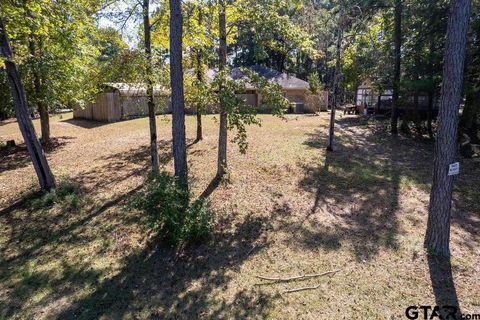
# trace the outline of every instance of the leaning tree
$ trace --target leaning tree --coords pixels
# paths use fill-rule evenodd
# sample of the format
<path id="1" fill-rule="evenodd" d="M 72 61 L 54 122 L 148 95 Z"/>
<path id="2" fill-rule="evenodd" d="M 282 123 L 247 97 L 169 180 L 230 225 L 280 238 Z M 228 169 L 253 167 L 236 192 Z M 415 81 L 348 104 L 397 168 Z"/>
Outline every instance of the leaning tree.
<path id="1" fill-rule="evenodd" d="M 13 98 L 13 103 L 18 124 L 37 175 L 41 189 L 49 190 L 55 188 L 55 179 L 50 169 L 45 155 L 39 140 L 38 139 L 31 119 L 29 116 L 26 95 L 15 61 L 13 60 L 13 56 L 8 39 L 4 23 L 2 17 L 0 17 L 0 55 L 3 59 Z"/>

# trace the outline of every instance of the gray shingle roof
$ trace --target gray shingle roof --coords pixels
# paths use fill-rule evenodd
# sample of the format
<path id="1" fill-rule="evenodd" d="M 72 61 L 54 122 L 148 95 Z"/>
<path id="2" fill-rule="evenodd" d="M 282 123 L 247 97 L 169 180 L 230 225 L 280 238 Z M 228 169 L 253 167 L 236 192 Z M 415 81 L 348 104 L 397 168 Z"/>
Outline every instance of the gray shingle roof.
<path id="1" fill-rule="evenodd" d="M 288 74 L 284 73 L 265 67 L 256 65 L 258 66 L 247 67 L 251 70 L 264 77 L 270 81 L 275 82 L 282 86 L 283 89 L 289 89 L 291 90 L 296 89 L 301 90 L 305 90 L 309 88 L 309 84 L 305 81 Z M 231 72 L 232 79 L 239 80 L 245 77 L 245 74 L 241 72 L 240 68 L 234 68 Z M 208 81 L 212 81 L 215 77 L 217 73 L 217 70 L 209 69 L 206 74 Z M 254 87 L 247 83 L 246 85 L 246 89 L 254 89 Z"/>

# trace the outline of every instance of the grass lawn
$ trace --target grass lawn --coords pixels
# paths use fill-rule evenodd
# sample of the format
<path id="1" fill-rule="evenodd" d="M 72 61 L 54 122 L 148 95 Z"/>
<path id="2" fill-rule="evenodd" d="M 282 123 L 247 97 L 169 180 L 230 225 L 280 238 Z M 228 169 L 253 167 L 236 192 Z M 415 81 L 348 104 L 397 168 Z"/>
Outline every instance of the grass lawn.
<path id="1" fill-rule="evenodd" d="M 216 217 L 215 230 L 207 241 L 176 254 L 162 244 L 145 228 L 141 214 L 125 210 L 125 205 L 142 184 L 148 172 L 148 118 L 108 124 L 72 120 L 70 115 L 56 116 L 50 121 L 54 144 L 48 151 L 48 160 L 56 176 L 67 175 L 82 187 L 81 197 L 52 204 L 33 191 L 37 188 L 33 170 L 23 145 L 0 153 L 0 319 L 179 319 L 254 318 L 289 319 L 405 319 L 405 308 L 411 305 L 459 304 L 462 313 L 480 313 L 480 162 L 463 161 L 456 183 L 451 241 L 453 258 L 449 261 L 427 256 L 421 248 L 426 224 L 433 146 L 431 142 L 402 137 L 392 138 L 377 124 L 349 116 L 338 118 L 336 152 L 324 152 L 329 114 L 318 116 L 288 116 L 288 122 L 264 114 L 262 127 L 250 127 L 248 131 L 250 145 L 246 155 L 241 155 L 236 146 L 229 144 L 230 183 L 212 187 L 211 182 L 216 170 L 216 149 L 218 126 L 213 117 L 204 117 L 204 141 L 193 145 L 195 118 L 187 116 L 188 161 L 194 196 L 208 195 Z M 158 117 L 161 162 L 167 172 L 172 170 L 170 120 L 166 117 Z M 333 275 L 281 283 L 257 279 L 257 275 L 283 277 L 324 272 L 341 268 Z M 16 122 L 0 122 L 0 141 L 11 139 L 22 141 Z M 319 288 L 290 293 L 284 290 L 310 286 Z"/>

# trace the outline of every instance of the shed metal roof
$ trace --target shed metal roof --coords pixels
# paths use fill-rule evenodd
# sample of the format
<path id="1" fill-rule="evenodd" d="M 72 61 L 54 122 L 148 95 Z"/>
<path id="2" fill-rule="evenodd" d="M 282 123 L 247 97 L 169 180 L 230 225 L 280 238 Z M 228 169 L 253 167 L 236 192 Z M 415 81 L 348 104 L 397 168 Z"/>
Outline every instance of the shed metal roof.
<path id="1" fill-rule="evenodd" d="M 147 89 L 145 83 L 105 83 L 104 85 L 106 89 L 118 91 L 121 96 L 147 96 Z M 170 93 L 163 87 L 159 85 L 154 85 L 154 96 L 164 96 Z"/>

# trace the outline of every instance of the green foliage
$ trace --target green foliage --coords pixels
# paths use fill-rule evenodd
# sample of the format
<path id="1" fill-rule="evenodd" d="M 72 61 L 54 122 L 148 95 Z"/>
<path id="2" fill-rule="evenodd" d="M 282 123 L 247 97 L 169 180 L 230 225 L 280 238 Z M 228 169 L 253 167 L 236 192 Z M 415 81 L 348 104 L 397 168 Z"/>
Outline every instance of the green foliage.
<path id="1" fill-rule="evenodd" d="M 130 206 L 135 209 L 142 211 L 145 215 L 150 228 L 156 231 L 161 238 L 169 244 L 177 248 L 201 239 L 209 235 L 212 230 L 213 220 L 213 216 L 206 200 L 202 199 L 190 202 L 190 194 L 186 183 L 165 173 L 150 176 L 142 189 L 135 196 L 132 200 Z"/>
<path id="2" fill-rule="evenodd" d="M 186 75 L 184 79 L 185 89 L 185 102 L 188 107 L 194 108 L 201 114 L 205 114 L 207 107 L 211 106 L 215 103 L 216 95 L 213 89 L 209 83 L 195 79 L 193 79 L 191 75 Z"/>
<path id="3" fill-rule="evenodd" d="M 236 143 L 239 147 L 241 153 L 246 153 L 248 146 L 246 130 L 246 126 L 254 124 L 260 125 L 260 120 L 256 118 L 257 112 L 255 108 L 245 103 L 244 99 L 237 94 L 245 92 L 245 80 L 233 80 L 230 76 L 228 71 L 222 71 L 217 74 L 212 84 L 213 88 L 218 92 L 217 99 L 217 103 L 220 107 L 222 112 L 227 113 L 228 125 L 227 124 L 228 130 L 236 129 L 236 134 L 232 140 L 232 143 Z"/>
<path id="4" fill-rule="evenodd" d="M 289 101 L 285 98 L 283 89 L 279 84 L 269 81 L 265 78 L 250 70 L 245 68 L 241 68 L 241 72 L 245 76 L 241 79 L 232 79 L 230 76 L 230 71 L 219 72 L 212 83 L 213 90 L 218 92 L 216 104 L 220 106 L 222 112 L 227 113 L 228 125 L 228 130 L 235 130 L 236 132 L 231 142 L 237 144 L 241 153 L 246 153 L 248 146 L 247 133 L 246 128 L 250 125 L 261 125 L 261 121 L 257 116 L 257 107 L 247 104 L 244 98 L 239 95 L 246 92 L 246 82 L 255 87 L 262 98 L 260 108 L 271 110 L 272 114 L 277 116 L 282 117 L 289 106 Z"/>
<path id="5" fill-rule="evenodd" d="M 309 92 L 313 94 L 318 94 L 323 90 L 323 86 L 317 73 L 315 72 L 313 73 L 311 73 L 308 77 L 309 88 Z"/>
<path id="6" fill-rule="evenodd" d="M 57 187 L 49 192 L 40 193 L 40 197 L 35 197 L 31 203 L 31 207 L 38 208 L 50 208 L 56 206 L 60 208 L 61 210 L 69 212 L 77 212 L 85 202 L 84 193 L 79 183 L 74 181 L 66 175 L 62 175 L 57 182 Z"/>
<path id="7" fill-rule="evenodd" d="M 289 100 L 285 98 L 285 94 L 282 87 L 278 84 L 274 82 L 270 82 L 269 80 L 246 68 L 241 68 L 242 73 L 246 75 L 249 83 L 254 86 L 261 97 L 260 106 L 262 108 L 270 110 L 272 114 L 277 116 L 282 117 L 287 109 L 289 108 L 290 104 Z"/>

